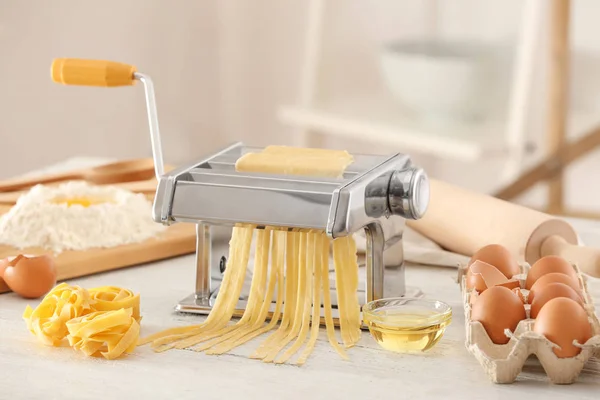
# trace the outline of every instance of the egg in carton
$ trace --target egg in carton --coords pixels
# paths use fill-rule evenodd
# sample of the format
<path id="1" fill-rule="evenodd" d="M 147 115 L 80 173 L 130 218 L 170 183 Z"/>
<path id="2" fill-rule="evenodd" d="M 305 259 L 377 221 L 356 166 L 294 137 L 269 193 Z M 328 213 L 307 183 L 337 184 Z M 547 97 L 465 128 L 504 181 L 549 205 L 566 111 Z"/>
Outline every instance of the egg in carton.
<path id="1" fill-rule="evenodd" d="M 481 322 L 471 320 L 472 305 L 477 301 L 479 294 L 476 290 L 467 288 L 467 278 L 468 266 L 459 264 L 457 280 L 461 287 L 465 317 L 466 339 L 465 344 L 468 351 L 474 355 L 494 383 L 510 383 L 514 382 L 522 370 L 527 359 L 532 355 L 536 356 L 551 382 L 555 384 L 571 384 L 576 380 L 588 360 L 595 355 L 600 357 L 600 323 L 596 317 L 594 303 L 587 287 L 587 279 L 581 272 L 577 265 L 573 265 L 583 297 L 584 309 L 591 327 L 592 335 L 584 344 L 573 343 L 582 350 L 576 356 L 564 358 L 558 357 L 553 350 L 560 347 L 549 340 L 544 336 L 534 331 L 535 319 L 530 317 L 531 305 L 527 302 L 529 295 L 529 290 L 525 289 L 527 275 L 531 267 L 527 262 L 519 265 L 521 273 L 512 277 L 519 281 L 519 288 L 514 290 L 524 303 L 526 318 L 519 321 L 513 333 L 507 329 L 503 332 L 509 339 L 506 344 L 497 344 L 493 342 Z"/>

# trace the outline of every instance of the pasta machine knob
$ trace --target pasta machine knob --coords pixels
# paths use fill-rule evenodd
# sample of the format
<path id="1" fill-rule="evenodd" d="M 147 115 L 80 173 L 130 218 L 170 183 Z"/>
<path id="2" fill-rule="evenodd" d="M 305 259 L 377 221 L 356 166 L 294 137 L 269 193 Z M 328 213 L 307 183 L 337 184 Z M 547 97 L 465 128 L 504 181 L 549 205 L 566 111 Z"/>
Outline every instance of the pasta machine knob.
<path id="1" fill-rule="evenodd" d="M 403 170 L 394 171 L 391 176 L 388 187 L 388 200 L 389 210 L 391 214 L 398 215 L 408 219 L 416 220 L 422 218 L 426 211 L 429 204 L 429 199 L 430 187 L 428 177 L 422 168 L 410 167 Z"/>

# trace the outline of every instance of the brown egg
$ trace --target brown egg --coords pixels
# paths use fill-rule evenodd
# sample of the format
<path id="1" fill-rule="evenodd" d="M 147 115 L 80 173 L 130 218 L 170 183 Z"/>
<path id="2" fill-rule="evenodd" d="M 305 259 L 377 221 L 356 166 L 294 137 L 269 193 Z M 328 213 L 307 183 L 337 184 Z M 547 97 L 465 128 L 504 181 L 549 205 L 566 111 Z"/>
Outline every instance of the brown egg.
<path id="1" fill-rule="evenodd" d="M 535 299 L 536 294 L 549 284 L 554 283 L 562 283 L 569 286 L 577 292 L 583 300 L 583 296 L 578 281 L 569 276 L 562 273 L 554 272 L 542 276 L 532 285 L 528 297 L 528 302 L 531 304 Z"/>
<path id="2" fill-rule="evenodd" d="M 526 282 L 526 288 L 530 289 L 537 280 L 543 275 L 556 272 L 565 274 L 574 279 L 577 279 L 577 275 L 571 264 L 563 258 L 558 256 L 554 256 L 546 256 L 541 258 L 533 264 L 527 275 Z"/>
<path id="3" fill-rule="evenodd" d="M 584 304 L 579 294 L 569 286 L 562 283 L 555 282 L 547 285 L 539 291 L 535 299 L 531 304 L 530 315 L 531 318 L 536 318 L 539 312 L 547 302 L 555 298 L 569 298 L 575 301 L 583 307 Z"/>
<path id="4" fill-rule="evenodd" d="M 577 302 L 569 298 L 560 297 L 549 300 L 540 311 L 535 321 L 533 329 L 536 333 L 543 335 L 550 341 L 561 348 L 554 348 L 553 351 L 559 358 L 566 358 L 573 357 L 579 354 L 581 349 L 572 344 L 573 340 L 577 340 L 581 344 L 586 343 L 593 335 L 592 329 L 586 312 Z"/>
<path id="5" fill-rule="evenodd" d="M 492 342 L 496 344 L 504 344 L 508 343 L 509 339 L 505 334 L 503 330 L 508 329 L 513 332 L 520 321 L 526 318 L 524 305 L 521 301 L 510 289 L 500 286 L 495 286 L 488 289 L 480 294 L 471 311 L 471 320 L 480 322 L 486 331 Z"/>
<path id="6" fill-rule="evenodd" d="M 518 263 L 508 249 L 501 245 L 497 244 L 490 244 L 479 249 L 471 258 L 468 265 L 470 265 L 477 260 L 485 262 L 494 266 L 503 274 L 508 278 L 511 278 L 515 275 L 521 273 Z"/>
<path id="7" fill-rule="evenodd" d="M 6 284 L 15 292 L 25 298 L 37 298 L 42 296 L 52 289 L 56 282 L 56 268 L 53 259 L 45 255 L 28 257 L 20 255 L 9 261 L 4 270 L 3 277 Z"/>

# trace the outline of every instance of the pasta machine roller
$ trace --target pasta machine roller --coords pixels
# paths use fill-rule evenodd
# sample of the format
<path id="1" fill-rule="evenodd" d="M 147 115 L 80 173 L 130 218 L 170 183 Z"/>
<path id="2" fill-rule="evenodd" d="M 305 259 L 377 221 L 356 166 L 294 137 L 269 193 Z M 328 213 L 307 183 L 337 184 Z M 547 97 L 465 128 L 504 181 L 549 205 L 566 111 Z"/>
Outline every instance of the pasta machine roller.
<path id="1" fill-rule="evenodd" d="M 210 277 L 220 273 L 218 260 L 223 260 L 227 250 L 226 246 L 221 246 L 222 255 L 216 251 L 211 233 L 215 226 L 232 226 L 237 223 L 249 223 L 260 227 L 269 226 L 318 229 L 323 230 L 332 238 L 350 235 L 364 229 L 367 244 L 365 257 L 366 271 L 366 286 L 361 304 L 384 297 L 385 271 L 383 260 L 385 249 L 401 241 L 405 218 L 418 219 L 425 213 L 429 199 L 429 181 L 423 170 L 412 165 L 410 158 L 402 153 L 382 156 L 353 154 L 354 162 L 346 168 L 342 178 L 323 178 L 241 172 L 235 171 L 235 163 L 244 154 L 263 150 L 237 143 L 192 164 L 162 175 L 159 179 L 153 210 L 154 221 L 167 225 L 178 222 L 196 223 L 197 227 L 196 282 L 195 292 L 180 302 L 176 307 L 178 311 L 205 314 L 209 313 L 216 297 L 215 280 Z M 394 291 L 394 296 L 403 295 L 405 290 L 403 261 L 393 273 L 394 282 L 385 282 Z M 245 299 L 240 299 L 235 314 L 240 317 L 245 308 Z M 338 310 L 334 309 L 334 319 Z"/>
<path id="2" fill-rule="evenodd" d="M 190 165 L 165 173 L 153 82 L 149 76 L 138 71 L 135 66 L 111 61 L 76 59 L 54 59 L 52 67 L 52 80 L 64 84 L 105 87 L 128 86 L 141 82 L 144 88 L 155 172 L 158 183 L 153 208 L 153 220 L 166 225 L 179 222 L 191 222 L 197 225 L 196 276 L 196 291 L 177 305 L 176 310 L 206 314 L 210 312 L 217 290 L 210 276 L 221 273 L 217 261 L 225 256 L 219 254 L 211 236 L 211 230 L 218 226 L 232 226 L 237 223 L 249 223 L 261 226 L 322 229 L 333 239 L 353 234 L 364 229 L 366 238 L 366 286 L 362 303 L 384 297 L 384 285 L 392 288 L 395 296 L 405 294 L 403 260 L 399 261 L 391 283 L 391 276 L 385 281 L 383 257 L 386 249 L 401 242 L 406 219 L 419 219 L 426 211 L 429 200 L 429 181 L 423 170 L 412 165 L 410 158 L 402 153 L 383 156 L 355 154 L 353 163 L 347 167 L 342 178 L 337 179 L 236 172 L 235 161 L 246 153 L 260 150 L 237 143 Z M 241 315 L 245 308 L 245 300 L 240 298 L 235 315 Z"/>

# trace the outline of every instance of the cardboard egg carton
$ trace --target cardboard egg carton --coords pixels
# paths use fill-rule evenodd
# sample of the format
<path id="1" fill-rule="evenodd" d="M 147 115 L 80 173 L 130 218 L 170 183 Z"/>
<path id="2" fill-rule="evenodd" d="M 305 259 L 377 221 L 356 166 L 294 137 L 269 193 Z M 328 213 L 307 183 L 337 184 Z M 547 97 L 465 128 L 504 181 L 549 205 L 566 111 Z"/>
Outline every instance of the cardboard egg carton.
<path id="1" fill-rule="evenodd" d="M 532 355 L 536 356 L 551 382 L 555 384 L 570 384 L 575 381 L 586 363 L 593 355 L 600 356 L 600 323 L 596 317 L 594 303 L 588 291 L 585 277 L 577 266 L 573 264 L 584 296 L 584 307 L 588 315 L 588 319 L 592 328 L 593 336 L 582 346 L 582 350 L 577 356 L 569 358 L 558 358 L 552 350 L 556 345 L 552 343 L 543 336 L 534 332 L 533 327 L 535 320 L 530 318 L 530 305 L 525 303 L 526 319 L 520 321 L 514 332 L 505 331 L 510 338 L 507 344 L 494 344 L 480 322 L 471 320 L 471 294 L 475 291 L 466 288 L 466 277 L 467 269 L 465 265 L 460 265 L 458 271 L 458 282 L 461 287 L 465 317 L 466 339 L 465 345 L 469 352 L 474 355 L 494 383 L 510 383 L 514 382 L 522 370 L 526 360 Z M 530 268 L 529 264 L 522 264 L 521 269 L 521 274 L 514 276 L 519 280 L 522 294 L 527 301 L 528 291 L 525 287 L 525 279 Z"/>

